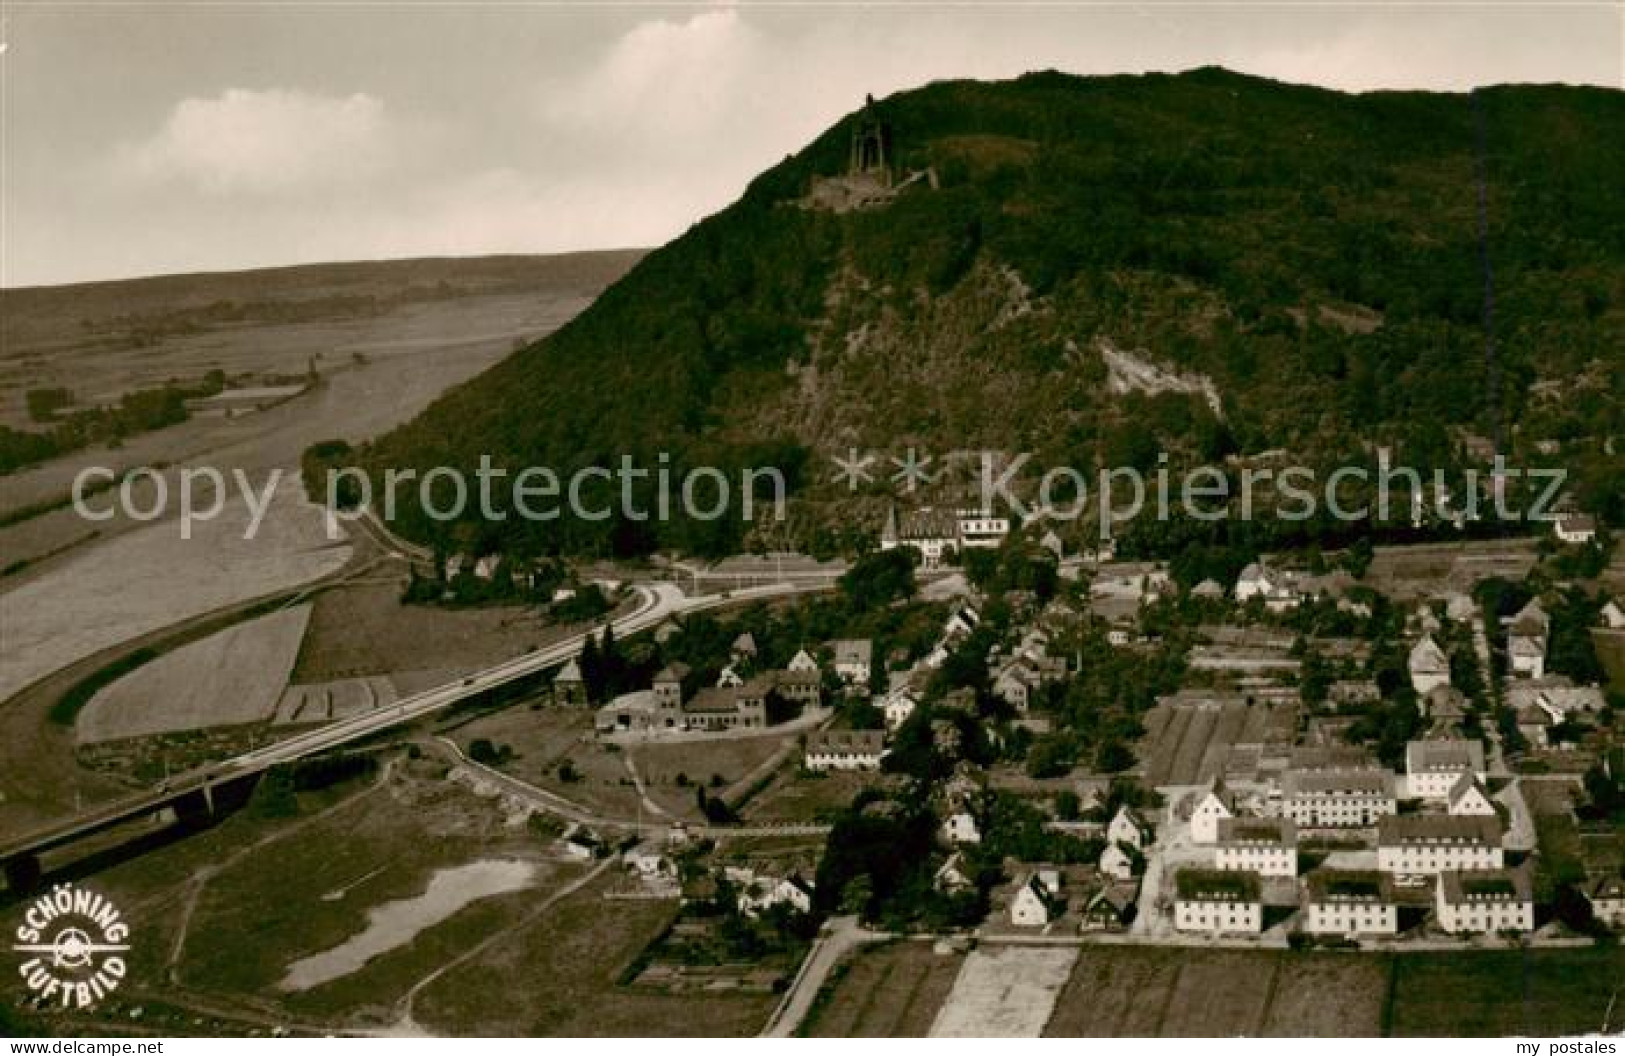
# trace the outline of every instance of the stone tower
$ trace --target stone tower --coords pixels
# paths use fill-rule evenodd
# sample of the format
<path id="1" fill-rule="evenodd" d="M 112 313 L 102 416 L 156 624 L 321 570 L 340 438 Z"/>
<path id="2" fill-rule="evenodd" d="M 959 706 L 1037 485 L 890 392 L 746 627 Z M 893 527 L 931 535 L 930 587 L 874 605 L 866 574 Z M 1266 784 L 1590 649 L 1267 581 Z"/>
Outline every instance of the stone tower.
<path id="1" fill-rule="evenodd" d="M 864 109 L 854 126 L 849 165 L 849 176 L 868 176 L 877 180 L 884 186 L 890 186 L 891 180 L 890 159 L 890 131 L 876 114 L 873 96 L 866 97 Z"/>

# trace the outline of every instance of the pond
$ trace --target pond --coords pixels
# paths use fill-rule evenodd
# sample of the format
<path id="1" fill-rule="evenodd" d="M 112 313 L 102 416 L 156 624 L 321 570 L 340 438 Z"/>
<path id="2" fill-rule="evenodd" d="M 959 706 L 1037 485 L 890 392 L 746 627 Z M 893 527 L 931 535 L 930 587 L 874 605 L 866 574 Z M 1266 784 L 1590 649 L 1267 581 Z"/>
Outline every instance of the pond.
<path id="1" fill-rule="evenodd" d="M 340 945 L 292 963 L 278 987 L 285 991 L 304 991 L 355 972 L 372 959 L 408 943 L 421 932 L 445 920 L 477 900 L 522 889 L 532 882 L 538 869 L 534 864 L 515 860 L 491 859 L 435 871 L 423 893 L 411 898 L 391 901 L 369 909 L 367 926 Z"/>

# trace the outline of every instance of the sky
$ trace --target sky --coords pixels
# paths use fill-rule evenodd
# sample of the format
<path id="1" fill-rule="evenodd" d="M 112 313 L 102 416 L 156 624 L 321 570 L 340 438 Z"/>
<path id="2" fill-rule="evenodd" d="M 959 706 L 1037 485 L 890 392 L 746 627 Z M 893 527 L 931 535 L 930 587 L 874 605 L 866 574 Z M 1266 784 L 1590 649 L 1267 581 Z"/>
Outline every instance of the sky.
<path id="1" fill-rule="evenodd" d="M 0 45 L 0 286 L 18 286 L 307 262 L 660 245 L 737 197 L 751 177 L 801 146 L 863 100 L 947 77 L 1004 78 L 1047 67 L 1081 74 L 1174 71 L 1207 65 L 1343 90 L 1419 89 L 1460 91 L 1488 83 L 1561 82 L 1621 87 L 1625 79 L 1625 7 L 1620 3 L 1266 3 L 806 3 L 638 6 L 579 3 L 35 3 L 7 1 Z"/>

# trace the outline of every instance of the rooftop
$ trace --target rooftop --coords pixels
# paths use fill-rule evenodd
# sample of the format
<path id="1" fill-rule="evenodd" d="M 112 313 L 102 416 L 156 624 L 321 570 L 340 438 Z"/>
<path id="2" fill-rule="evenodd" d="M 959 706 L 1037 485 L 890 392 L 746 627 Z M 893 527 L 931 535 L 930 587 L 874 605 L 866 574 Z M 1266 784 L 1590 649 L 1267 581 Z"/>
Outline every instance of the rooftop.
<path id="1" fill-rule="evenodd" d="M 1180 900 L 1212 902 L 1257 902 L 1260 898 L 1260 883 L 1257 873 L 1246 871 L 1225 871 L 1197 868 L 1187 868 L 1179 871 L 1176 876 L 1176 889 Z"/>

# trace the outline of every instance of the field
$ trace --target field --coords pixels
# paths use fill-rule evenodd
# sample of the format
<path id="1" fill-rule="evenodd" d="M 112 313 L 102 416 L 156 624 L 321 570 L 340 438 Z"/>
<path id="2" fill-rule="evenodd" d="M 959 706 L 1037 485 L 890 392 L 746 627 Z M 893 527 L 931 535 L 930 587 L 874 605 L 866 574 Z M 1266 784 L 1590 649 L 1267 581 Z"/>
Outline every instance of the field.
<path id="1" fill-rule="evenodd" d="M 318 684 L 346 678 L 426 672 L 435 684 L 453 680 L 463 673 L 508 659 L 567 635 L 569 629 L 550 624 L 532 608 L 506 607 L 452 609 L 399 603 L 405 579 L 361 582 L 325 592 L 314 600 L 309 631 L 291 678 L 295 685 Z"/>
<path id="2" fill-rule="evenodd" d="M 1286 705 L 1270 703 L 1247 704 L 1244 700 L 1229 699 L 1199 704 L 1187 702 L 1159 703 L 1145 716 L 1146 733 L 1138 749 L 1146 781 L 1153 786 L 1201 784 L 1222 773 L 1235 743 L 1260 743 L 1270 739 L 1291 738 L 1296 713 Z"/>
<path id="3" fill-rule="evenodd" d="M 307 603 L 250 620 L 181 647 L 146 664 L 98 692 L 81 711 L 75 728 L 80 742 L 87 743 L 263 721 L 272 714 L 290 674 L 311 612 Z"/>
<path id="4" fill-rule="evenodd" d="M 584 709 L 530 708 L 519 705 L 459 725 L 451 735 L 466 755 L 474 740 L 485 739 L 512 754 L 498 769 L 521 780 L 557 794 L 594 811 L 623 820 L 636 820 L 641 804 L 622 753 L 599 744 L 592 728 L 592 713 Z M 568 760 L 574 780 L 561 778 L 560 768 Z M 645 806 L 646 820 L 658 820 L 658 812 Z"/>
<path id="5" fill-rule="evenodd" d="M 775 995 L 730 993 L 669 995 L 617 985 L 623 971 L 666 927 L 675 913 L 675 903 L 652 901 L 608 901 L 602 898 L 602 882 L 595 882 L 514 928 L 503 941 L 453 966 L 418 993 L 412 1009 L 413 1020 L 427 1029 L 448 1033 L 505 1036 L 752 1036 L 760 1030 L 776 1001 Z"/>
<path id="6" fill-rule="evenodd" d="M 1078 951 L 1070 948 L 982 947 L 969 954 L 930 1030 L 930 1037 L 1038 1037 L 1048 1021 L 1059 995 L 1068 982 Z"/>
<path id="7" fill-rule="evenodd" d="M 935 952 L 932 942 L 903 942 L 861 948 L 835 973 L 803 1026 L 804 1035 L 816 1037 L 925 1037 L 953 986 L 965 959 L 964 954 Z"/>
<path id="8" fill-rule="evenodd" d="M 796 765 L 783 768 L 771 783 L 746 804 L 742 814 L 752 823 L 796 822 L 803 823 L 821 821 L 849 806 L 857 792 L 867 785 L 885 782 L 885 776 L 871 773 L 829 772 L 816 775 L 802 773 Z"/>
<path id="9" fill-rule="evenodd" d="M 1526 952 L 1430 953 L 1393 956 L 1097 946 L 1084 948 L 1045 1032 L 1049 1036 L 1295 1036 L 1314 1037 L 1559 1035 L 1597 1029 L 1625 962 L 1617 949 L 1542 950 Z"/>
<path id="10" fill-rule="evenodd" d="M 1435 596 L 1451 590 L 1467 593 L 1478 580 L 1497 576 L 1515 581 L 1522 580 L 1536 561 L 1534 539 L 1482 540 L 1460 543 L 1444 543 L 1399 547 L 1378 547 L 1364 580 L 1366 584 L 1400 602 Z"/>
<path id="11" fill-rule="evenodd" d="M 1549 1036 L 1599 1031 L 1611 1000 L 1625 984 L 1625 955 L 1618 946 L 1610 948 L 1408 956 L 1395 960 L 1392 1036 Z M 1610 1029 L 1618 1031 L 1622 1009 L 1616 1002 Z"/>

